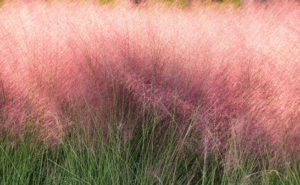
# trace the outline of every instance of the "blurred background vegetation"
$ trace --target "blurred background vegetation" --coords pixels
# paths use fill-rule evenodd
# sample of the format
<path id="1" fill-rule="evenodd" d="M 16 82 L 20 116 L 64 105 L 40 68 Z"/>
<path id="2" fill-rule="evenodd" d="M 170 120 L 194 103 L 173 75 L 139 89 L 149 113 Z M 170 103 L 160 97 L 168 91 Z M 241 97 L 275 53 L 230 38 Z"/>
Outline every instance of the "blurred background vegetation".
<path id="1" fill-rule="evenodd" d="M 168 5 L 175 5 L 184 7 L 188 6 L 192 3 L 196 3 L 196 4 L 200 3 L 204 3 L 206 4 L 211 3 L 215 4 L 217 3 L 223 5 L 235 5 L 240 6 L 242 1 L 243 0 L 129 0 L 127 1 L 132 1 L 138 4 L 139 3 L 147 1 L 153 2 L 153 1 L 162 3 Z M 99 2 L 102 4 L 108 4 L 113 3 L 120 0 L 94 0 Z M 0 5 L 4 4 L 3 3 L 11 1 L 12 0 L 0 0 Z M 41 0 L 44 1 L 54 1 L 52 0 Z M 77 0 L 80 1 L 86 1 L 84 0 Z M 60 1 L 58 0 L 53 0 L 56 1 Z M 25 1 L 27 0 L 23 0 Z"/>

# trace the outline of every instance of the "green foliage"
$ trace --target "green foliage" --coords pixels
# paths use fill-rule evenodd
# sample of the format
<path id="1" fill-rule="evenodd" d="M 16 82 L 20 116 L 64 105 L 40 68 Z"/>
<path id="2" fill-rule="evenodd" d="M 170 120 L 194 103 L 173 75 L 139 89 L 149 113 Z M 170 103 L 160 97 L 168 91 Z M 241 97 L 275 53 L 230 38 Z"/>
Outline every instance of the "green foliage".
<path id="1" fill-rule="evenodd" d="M 276 166 L 269 160 L 264 161 L 257 158 L 241 158 L 235 166 L 229 168 L 222 157 L 216 154 L 210 155 L 199 151 L 193 143 L 193 137 L 187 130 L 183 133 L 176 131 L 177 123 L 173 123 L 168 126 L 154 116 L 145 116 L 141 119 L 126 119 L 133 124 L 131 137 L 126 137 L 116 111 L 112 111 L 110 121 L 111 128 L 107 130 L 99 127 L 92 129 L 86 129 L 73 126 L 69 128 L 60 144 L 50 147 L 38 142 L 30 136 L 20 138 L 17 143 L 6 136 L 0 145 L 0 184 L 21 184 L 25 185 L 42 184 L 102 184 L 115 185 L 120 184 L 124 185 L 143 184 L 216 184 L 292 184 L 300 184 L 300 163 L 296 162 L 282 166 Z M 180 140 L 178 135 L 186 135 L 185 140 Z"/>
<path id="2" fill-rule="evenodd" d="M 116 2 L 113 0 L 97 0 L 102 4 L 108 4 Z"/>

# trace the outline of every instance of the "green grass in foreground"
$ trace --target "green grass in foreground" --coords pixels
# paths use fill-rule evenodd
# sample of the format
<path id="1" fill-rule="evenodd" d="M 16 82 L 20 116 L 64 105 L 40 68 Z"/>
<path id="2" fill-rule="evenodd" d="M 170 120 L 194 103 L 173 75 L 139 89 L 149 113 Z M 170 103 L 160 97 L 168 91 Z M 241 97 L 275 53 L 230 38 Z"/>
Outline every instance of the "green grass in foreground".
<path id="1" fill-rule="evenodd" d="M 288 184 L 295 185 L 300 184 L 300 167 L 299 163 L 289 164 L 279 167 L 274 166 L 270 161 L 263 162 L 254 157 L 241 162 L 230 170 L 227 169 L 225 163 L 222 158 L 216 155 L 209 156 L 205 154 L 201 154 L 189 139 L 189 130 L 182 134 L 188 137 L 179 142 L 175 134 L 176 126 L 162 127 L 155 117 L 145 118 L 141 123 L 137 121 L 134 127 L 132 137 L 126 139 L 121 131 L 123 127 L 119 125 L 114 116 L 111 116 L 111 131 L 104 134 L 100 129 L 85 130 L 75 127 L 70 128 L 64 138 L 62 143 L 54 147 L 48 147 L 29 136 L 16 142 L 12 143 L 10 138 L 6 137 L 0 144 L 0 184 L 32 185 L 37 184 L 73 184 L 91 184 L 108 185 L 119 184 L 126 185 L 143 184 L 147 185 L 156 184 L 262 184 L 286 185 Z"/>

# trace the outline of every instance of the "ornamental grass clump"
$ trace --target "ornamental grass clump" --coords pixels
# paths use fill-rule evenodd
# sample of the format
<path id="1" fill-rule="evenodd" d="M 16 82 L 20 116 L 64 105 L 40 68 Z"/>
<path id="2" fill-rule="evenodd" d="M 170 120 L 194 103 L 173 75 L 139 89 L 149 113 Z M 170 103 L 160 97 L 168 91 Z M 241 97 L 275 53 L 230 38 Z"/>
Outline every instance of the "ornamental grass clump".
<path id="1" fill-rule="evenodd" d="M 299 156 L 300 130 L 299 88 L 300 84 L 299 71 L 300 38 L 299 3 L 290 2 L 270 4 L 255 8 L 201 7 L 181 10 L 177 8 L 152 7 L 136 7 L 132 5 L 101 6 L 90 2 L 42 2 L 26 3 L 9 2 L 0 8 L 0 95 L 1 127 L 3 131 L 22 135 L 30 129 L 35 129 L 38 135 L 46 141 L 59 141 L 64 134 L 64 130 L 74 124 L 87 128 L 97 124 L 106 129 L 110 129 L 109 121 L 112 109 L 116 111 L 117 121 L 130 128 L 132 123 L 124 118 L 130 114 L 138 120 L 147 115 L 157 116 L 158 121 L 167 124 L 177 124 L 178 128 L 188 128 L 196 139 L 199 150 L 207 154 L 218 153 L 231 161 L 232 148 L 247 154 L 252 153 L 264 155 L 267 150 L 279 154 L 284 158 Z"/>

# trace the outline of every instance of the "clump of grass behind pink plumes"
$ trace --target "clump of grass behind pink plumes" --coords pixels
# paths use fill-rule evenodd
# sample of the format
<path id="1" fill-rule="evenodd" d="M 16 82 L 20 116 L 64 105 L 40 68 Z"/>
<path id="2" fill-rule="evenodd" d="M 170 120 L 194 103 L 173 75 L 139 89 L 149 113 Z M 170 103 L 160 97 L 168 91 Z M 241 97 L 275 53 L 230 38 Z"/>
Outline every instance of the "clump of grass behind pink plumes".
<path id="1" fill-rule="evenodd" d="M 240 9 L 232 8 L 201 7 L 187 10 L 157 7 L 136 8 L 132 5 L 105 7 L 90 3 L 31 3 L 25 4 L 12 2 L 1 7 L 0 30 L 1 106 L 3 129 L 8 128 L 20 134 L 30 125 L 39 128 L 39 133 L 47 138 L 58 139 L 70 123 L 89 124 L 89 109 L 100 112 L 104 120 L 113 106 L 114 94 L 122 92 L 127 101 L 134 101 L 138 107 L 136 111 L 143 110 L 159 112 L 159 119 L 167 123 L 175 120 L 182 127 L 189 123 L 199 138 L 199 147 L 208 152 L 220 151 L 224 153 L 230 149 L 229 142 L 234 140 L 240 151 L 263 153 L 267 145 L 269 150 L 278 151 L 291 156 L 299 154 L 299 91 L 300 79 L 298 75 L 299 70 L 300 38 L 299 4 L 294 2 L 269 4 L 260 7 Z"/>

